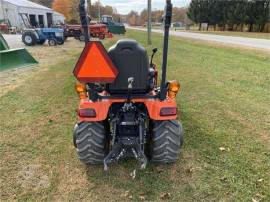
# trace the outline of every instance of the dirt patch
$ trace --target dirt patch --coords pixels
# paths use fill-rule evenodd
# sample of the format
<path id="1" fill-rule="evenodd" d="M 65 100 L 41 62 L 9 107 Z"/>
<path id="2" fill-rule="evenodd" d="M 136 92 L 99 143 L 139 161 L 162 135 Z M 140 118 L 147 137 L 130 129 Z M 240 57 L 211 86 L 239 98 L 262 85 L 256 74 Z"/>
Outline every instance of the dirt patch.
<path id="1" fill-rule="evenodd" d="M 50 184 L 48 175 L 44 174 L 42 171 L 42 166 L 39 164 L 29 164 L 31 165 L 24 166 L 20 172 L 19 173 L 17 182 L 21 187 L 22 189 L 26 191 L 31 191 L 29 190 L 36 192 L 45 189 L 49 188 Z"/>
<path id="2" fill-rule="evenodd" d="M 74 165 L 68 163 L 60 165 L 60 168 L 57 168 L 57 175 L 59 179 L 57 183 L 58 184 L 57 189 L 57 193 L 62 193 L 60 194 L 55 194 L 53 197 L 53 201 L 68 201 L 72 196 L 78 199 L 83 199 L 81 195 L 79 194 L 84 193 L 91 192 L 91 188 L 92 190 L 94 186 L 94 184 L 88 182 L 87 179 L 86 173 L 81 168 L 75 167 L 74 169 Z M 70 176 L 68 178 L 64 177 L 66 176 Z"/>
<path id="3" fill-rule="evenodd" d="M 29 78 L 34 76 L 42 71 L 47 71 L 48 67 L 56 64 L 80 53 L 84 45 L 84 43 L 78 41 L 73 39 L 68 39 L 65 44 L 61 46 L 51 47 L 46 44 L 42 46 L 27 47 L 27 49 L 39 63 L 38 65 L 31 67 L 21 68 L 9 70 L 4 71 L 0 72 L 0 97 L 4 95 L 11 90 L 15 89 L 21 85 Z"/>

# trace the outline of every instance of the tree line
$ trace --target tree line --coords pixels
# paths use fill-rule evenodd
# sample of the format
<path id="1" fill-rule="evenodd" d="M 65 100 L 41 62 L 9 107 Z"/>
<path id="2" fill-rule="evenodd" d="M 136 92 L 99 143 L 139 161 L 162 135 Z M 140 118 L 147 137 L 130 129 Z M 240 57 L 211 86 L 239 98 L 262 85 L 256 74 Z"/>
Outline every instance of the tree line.
<path id="1" fill-rule="evenodd" d="M 131 10 L 129 14 L 125 15 L 118 14 L 116 9 L 111 6 L 105 6 L 97 1 L 91 4 L 91 0 L 88 0 L 89 4 L 90 15 L 93 20 L 99 20 L 99 10 L 100 12 L 100 16 L 105 15 L 109 15 L 113 16 L 114 20 L 118 22 L 123 21 L 127 22 L 131 25 L 146 25 L 148 18 L 148 13 L 146 8 L 139 13 Z M 78 11 L 79 0 L 30 0 L 36 3 L 40 4 L 53 9 L 58 12 L 62 14 L 66 17 L 66 22 L 74 24 L 75 23 L 79 23 L 79 9 Z M 181 22 L 188 25 L 191 21 L 187 18 L 186 14 L 187 12 L 187 8 L 181 8 L 173 7 L 173 22 Z M 162 17 L 164 13 L 164 10 L 156 10 L 152 12 L 151 17 L 152 23 L 162 23 Z"/>
<path id="2" fill-rule="evenodd" d="M 130 13 L 126 15 L 122 15 L 118 14 L 116 9 L 111 6 L 105 6 L 97 1 L 91 4 L 91 0 L 87 0 L 89 1 L 89 8 L 91 17 L 94 21 L 99 19 L 99 10 L 101 15 L 109 15 L 113 16 L 114 20 L 117 21 L 123 20 L 127 22 L 132 25 L 143 25 L 147 23 L 148 15 L 147 9 L 145 9 L 139 13 L 135 11 L 130 11 Z M 50 8 L 52 8 L 56 11 L 63 14 L 66 18 L 68 23 L 79 23 L 79 12 L 78 10 L 79 0 L 30 0 L 32 1 Z M 186 16 L 187 8 L 178 8 L 177 7 L 173 8 L 173 17 L 173 21 L 176 22 L 190 23 L 190 20 Z M 165 12 L 162 10 L 156 10 L 151 12 L 152 22 L 157 23 L 162 23 L 162 16 Z"/>
<path id="3" fill-rule="evenodd" d="M 270 22 L 270 0 L 192 0 L 189 6 L 187 15 L 193 22 L 199 24 L 199 31 L 202 27 L 202 23 L 207 23 L 207 31 L 210 26 L 214 27 L 214 31 L 218 28 L 223 31 L 226 30 L 237 31 L 235 30 L 243 31 L 245 26 L 247 26 L 249 32 L 263 32 L 265 28 L 266 24 Z"/>
<path id="4" fill-rule="evenodd" d="M 139 25 L 143 25 L 147 24 L 148 18 L 148 12 L 146 8 L 139 13 L 135 11 L 132 10 L 126 17 L 126 21 L 131 25 L 134 26 Z M 173 10 L 173 17 L 172 21 L 175 22 L 181 22 L 185 24 L 189 24 L 192 22 L 187 18 L 186 14 L 187 12 L 187 8 L 183 8 L 174 7 Z M 162 18 L 164 14 L 164 10 L 156 10 L 151 12 L 151 22 L 154 23 L 162 23 Z"/>

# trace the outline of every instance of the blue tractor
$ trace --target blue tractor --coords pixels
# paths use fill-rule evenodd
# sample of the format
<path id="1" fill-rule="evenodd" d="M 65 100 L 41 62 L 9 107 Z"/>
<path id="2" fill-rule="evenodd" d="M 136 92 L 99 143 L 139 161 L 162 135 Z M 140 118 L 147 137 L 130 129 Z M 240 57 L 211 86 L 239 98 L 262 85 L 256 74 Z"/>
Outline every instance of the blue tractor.
<path id="1" fill-rule="evenodd" d="M 33 29 L 28 29 L 24 30 L 24 32 L 22 36 L 22 40 L 25 45 L 29 46 L 33 46 L 37 44 L 42 45 L 48 40 L 48 44 L 51 46 L 61 45 L 64 44 L 65 39 L 64 36 L 64 30 L 59 28 L 37 28 Z"/>

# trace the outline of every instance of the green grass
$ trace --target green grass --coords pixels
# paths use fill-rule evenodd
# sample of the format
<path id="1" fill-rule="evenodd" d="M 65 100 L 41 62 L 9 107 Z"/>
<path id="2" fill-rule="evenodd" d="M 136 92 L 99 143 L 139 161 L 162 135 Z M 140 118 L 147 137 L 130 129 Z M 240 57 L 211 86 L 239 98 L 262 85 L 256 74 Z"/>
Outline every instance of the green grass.
<path id="1" fill-rule="evenodd" d="M 76 119 L 75 110 L 78 104 L 78 99 L 74 89 L 74 80 L 72 72 L 78 53 L 74 53 L 64 62 L 60 62 L 27 81 L 21 86 L 0 98 L 0 191 L 0 197 L 2 201 L 11 200 L 30 201 L 43 200 L 52 201 L 67 200 L 76 201 L 80 200 L 95 201 L 124 201 L 131 200 L 138 201 L 141 194 L 148 200 L 161 200 L 161 193 L 171 193 L 169 200 L 176 201 L 250 201 L 254 200 L 270 201 L 269 189 L 270 185 L 270 139 L 269 135 L 270 127 L 270 94 L 270 88 L 269 55 L 252 51 L 241 50 L 223 47 L 172 37 L 170 43 L 168 74 L 168 79 L 177 79 L 181 82 L 182 90 L 178 97 L 178 104 L 181 120 L 185 129 L 185 143 L 179 160 L 175 165 L 167 166 L 158 166 L 149 164 L 146 170 L 138 172 L 137 177 L 133 180 L 129 175 L 137 164 L 133 161 L 123 161 L 118 165 L 111 166 L 109 175 L 105 175 L 102 166 L 86 167 L 79 162 L 72 144 L 72 132 Z M 127 37 L 137 39 L 141 44 L 146 45 L 146 36 L 145 32 L 128 31 Z M 160 49 L 155 60 L 159 65 L 161 61 L 162 36 L 154 33 L 153 44 Z M 105 42 L 106 48 L 113 44 L 114 40 Z M 221 151 L 219 147 L 224 147 L 227 151 Z M 124 195 L 125 191 L 129 191 L 128 197 Z M 132 195 L 132 199 L 127 198 Z"/>
<path id="2" fill-rule="evenodd" d="M 266 39 L 270 40 L 270 33 L 251 32 L 242 32 L 234 31 L 236 32 L 230 31 L 194 31 L 196 30 L 190 32 L 192 32 L 206 34 L 211 34 L 227 36 L 243 37 L 256 38 L 262 39 Z"/>

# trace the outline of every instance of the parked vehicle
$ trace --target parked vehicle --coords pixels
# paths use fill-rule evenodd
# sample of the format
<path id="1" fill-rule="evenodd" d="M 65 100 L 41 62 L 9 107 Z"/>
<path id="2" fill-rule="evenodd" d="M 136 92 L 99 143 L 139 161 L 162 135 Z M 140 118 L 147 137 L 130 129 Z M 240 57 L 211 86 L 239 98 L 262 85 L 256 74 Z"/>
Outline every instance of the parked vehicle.
<path id="1" fill-rule="evenodd" d="M 37 28 L 33 29 L 25 29 L 22 36 L 22 40 L 25 45 L 29 46 L 33 46 L 37 44 L 42 45 L 47 41 L 50 46 L 53 46 L 60 45 L 64 44 L 64 30 L 59 28 Z"/>
<path id="2" fill-rule="evenodd" d="M 103 15 L 102 18 L 102 19 L 101 23 L 106 24 L 110 33 L 115 34 L 125 34 L 126 32 L 126 31 L 125 27 L 123 23 L 115 22 L 112 16 L 107 15 Z"/>
<path id="3" fill-rule="evenodd" d="M 109 33 L 106 25 L 102 24 L 90 24 L 89 26 L 89 30 L 91 37 L 98 38 L 102 40 L 106 38 L 111 38 L 112 36 L 113 35 Z M 83 30 L 81 25 L 65 25 L 64 30 L 65 30 L 64 33 L 65 38 L 69 37 L 73 37 L 76 39 L 81 40 L 79 41 L 84 41 L 84 39 Z"/>

